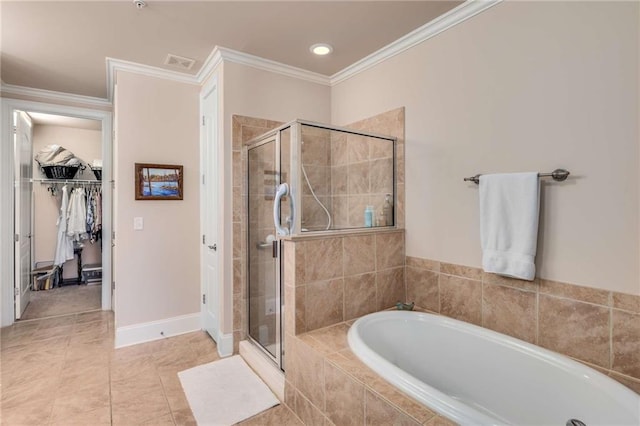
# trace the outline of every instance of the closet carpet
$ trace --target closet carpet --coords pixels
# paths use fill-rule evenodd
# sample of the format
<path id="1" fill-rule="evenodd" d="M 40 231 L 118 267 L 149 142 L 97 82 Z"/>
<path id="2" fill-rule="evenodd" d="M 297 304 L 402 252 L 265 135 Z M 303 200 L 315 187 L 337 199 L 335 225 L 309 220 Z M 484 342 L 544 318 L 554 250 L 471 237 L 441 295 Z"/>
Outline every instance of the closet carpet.
<path id="1" fill-rule="evenodd" d="M 204 332 L 200 331 L 114 350 L 114 319 L 112 312 L 98 311 L 44 319 L 20 322 L 0 330 L 1 393 L 0 408 L 0 424 L 9 426 L 76 425 L 90 426 L 115 425 L 196 425 L 195 421 L 177 375 L 179 371 L 218 360 L 217 349 L 213 340 Z M 243 422 L 242 426 L 287 425 L 298 425 L 302 424 L 290 410 L 280 405 Z"/>
<path id="2" fill-rule="evenodd" d="M 91 311 L 101 309 L 101 285 L 69 285 L 48 290 L 38 291 L 32 291 L 29 303 L 23 315 L 22 319 L 35 319 Z"/>

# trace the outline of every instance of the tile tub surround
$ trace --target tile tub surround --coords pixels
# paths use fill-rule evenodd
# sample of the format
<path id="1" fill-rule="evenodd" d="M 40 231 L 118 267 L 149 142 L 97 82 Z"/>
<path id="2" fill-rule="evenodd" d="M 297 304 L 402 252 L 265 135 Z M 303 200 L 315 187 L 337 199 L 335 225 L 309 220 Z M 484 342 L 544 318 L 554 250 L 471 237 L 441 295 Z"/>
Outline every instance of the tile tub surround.
<path id="1" fill-rule="evenodd" d="M 407 300 L 414 301 L 419 308 L 476 324 L 523 340 L 574 358 L 612 377 L 640 394 L 640 296 L 630 295 L 537 278 L 533 281 L 518 280 L 484 272 L 481 269 L 407 256 L 406 261 L 406 276 Z"/>
<path id="2" fill-rule="evenodd" d="M 322 235 L 298 237 L 284 242 L 284 254 L 285 330 L 286 336 L 295 335 L 331 325 L 394 306 L 397 302 L 405 300 L 404 259 L 404 230 L 389 229 L 347 234 Z"/>
<path id="3" fill-rule="evenodd" d="M 347 334 L 351 321 L 340 323 L 296 336 L 291 336 L 289 344 L 289 362 L 285 375 L 285 404 L 307 425 L 430 425 L 454 425 L 449 420 L 436 414 L 421 404 L 407 396 L 385 381 L 365 365 L 350 351 L 347 341 Z"/>

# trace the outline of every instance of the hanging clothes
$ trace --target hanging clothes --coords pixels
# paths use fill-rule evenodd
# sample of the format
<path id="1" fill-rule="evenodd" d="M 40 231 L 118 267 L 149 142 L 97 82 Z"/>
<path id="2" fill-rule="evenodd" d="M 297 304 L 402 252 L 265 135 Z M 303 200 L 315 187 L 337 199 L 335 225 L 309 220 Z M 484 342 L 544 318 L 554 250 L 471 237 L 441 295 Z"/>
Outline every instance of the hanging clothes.
<path id="1" fill-rule="evenodd" d="M 86 209 L 86 197 L 84 188 L 75 188 L 72 192 L 70 199 L 67 213 L 68 217 L 67 231 L 67 235 L 72 238 L 73 241 L 79 241 L 89 239 L 86 230 L 86 220 L 87 216 Z"/>
<path id="2" fill-rule="evenodd" d="M 58 229 L 56 249 L 54 259 L 54 265 L 59 266 L 63 265 L 65 262 L 74 258 L 73 242 L 67 233 L 67 225 L 68 219 L 67 214 L 68 212 L 69 196 L 66 184 L 62 189 L 62 194 L 60 212 L 57 223 Z"/>
<path id="3" fill-rule="evenodd" d="M 93 228 L 95 219 L 95 206 L 94 201 L 95 193 L 95 189 L 88 189 L 88 194 L 86 198 L 86 231 L 90 238 L 90 242 L 93 243 L 95 242 L 95 237 L 93 232 Z"/>

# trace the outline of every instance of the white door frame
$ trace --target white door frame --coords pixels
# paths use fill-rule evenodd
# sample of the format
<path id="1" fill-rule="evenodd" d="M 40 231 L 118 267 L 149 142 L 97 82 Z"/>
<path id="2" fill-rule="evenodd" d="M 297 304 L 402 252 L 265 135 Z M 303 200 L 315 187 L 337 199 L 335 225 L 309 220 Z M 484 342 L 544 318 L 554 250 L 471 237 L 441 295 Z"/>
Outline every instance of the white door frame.
<path id="1" fill-rule="evenodd" d="M 14 222 L 13 212 L 14 194 L 14 152 L 12 140 L 12 119 L 14 110 L 21 110 L 27 112 L 36 112 L 97 120 L 101 121 L 102 127 L 103 186 L 110 185 L 113 189 L 113 177 L 112 162 L 113 158 L 112 127 L 112 112 L 98 110 L 14 99 L 2 98 L 1 103 L 2 107 L 0 127 L 0 253 L 0 326 L 4 327 L 13 324 L 15 319 L 14 298 L 14 240 L 13 236 Z M 110 310 L 112 305 L 111 295 L 112 281 L 111 269 L 112 265 L 111 251 L 112 235 L 112 216 L 113 190 L 104 190 L 103 195 L 103 226 L 102 230 L 103 240 L 102 262 L 103 268 L 102 283 L 102 310 Z"/>

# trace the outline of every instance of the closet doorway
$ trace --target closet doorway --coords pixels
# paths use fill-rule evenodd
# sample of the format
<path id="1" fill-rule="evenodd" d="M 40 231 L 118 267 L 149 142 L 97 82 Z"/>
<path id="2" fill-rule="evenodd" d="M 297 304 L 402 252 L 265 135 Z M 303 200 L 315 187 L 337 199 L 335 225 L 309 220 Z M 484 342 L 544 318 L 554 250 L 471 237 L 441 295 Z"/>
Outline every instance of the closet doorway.
<path id="1" fill-rule="evenodd" d="M 3 109 L 3 117 L 12 120 L 11 166 L 13 187 L 12 212 L 15 244 L 11 253 L 13 275 L 9 281 L 14 298 L 12 306 L 2 297 L 2 326 L 17 320 L 44 318 L 102 309 L 111 309 L 112 290 L 111 279 L 112 240 L 111 235 L 111 200 L 112 182 L 104 175 L 111 176 L 111 113 L 48 105 L 23 101 L 26 105 Z M 6 164 L 7 156 L 2 155 L 2 166 Z M 6 289 L 3 278 L 3 296 L 7 295 Z M 11 312 L 11 319 L 7 313 L 7 307 Z"/>

